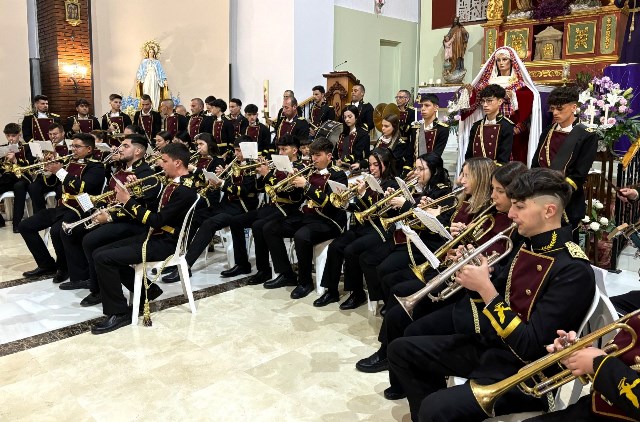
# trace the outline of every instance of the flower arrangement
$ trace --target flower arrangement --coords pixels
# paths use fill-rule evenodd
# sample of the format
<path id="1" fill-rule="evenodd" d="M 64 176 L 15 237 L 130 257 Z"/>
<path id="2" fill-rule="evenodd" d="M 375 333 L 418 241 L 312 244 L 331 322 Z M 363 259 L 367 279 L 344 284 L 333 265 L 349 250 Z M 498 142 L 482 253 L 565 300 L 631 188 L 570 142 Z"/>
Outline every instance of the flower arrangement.
<path id="1" fill-rule="evenodd" d="M 600 201 L 596 199 L 592 199 L 591 209 L 586 211 L 587 213 L 581 222 L 580 232 L 587 233 L 589 232 L 594 233 L 597 239 L 601 239 L 603 233 L 610 233 L 616 226 L 613 220 L 601 215 L 604 209 L 604 204 Z"/>
<path id="2" fill-rule="evenodd" d="M 450 100 L 447 106 L 447 112 L 446 117 L 444 123 L 448 124 L 451 131 L 456 131 L 461 119 L 461 113 L 459 104 L 456 101 Z"/>
<path id="3" fill-rule="evenodd" d="M 140 105 L 140 100 L 132 95 L 128 95 L 122 99 L 121 106 L 121 110 L 128 115 L 133 119 L 135 112 L 139 109 Z"/>

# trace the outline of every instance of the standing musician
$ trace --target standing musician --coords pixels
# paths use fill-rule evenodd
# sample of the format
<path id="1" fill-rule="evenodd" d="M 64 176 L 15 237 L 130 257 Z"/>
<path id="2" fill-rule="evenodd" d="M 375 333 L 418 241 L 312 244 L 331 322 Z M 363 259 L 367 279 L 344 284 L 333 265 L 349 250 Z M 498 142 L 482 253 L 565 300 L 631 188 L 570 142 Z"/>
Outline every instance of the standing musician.
<path id="1" fill-rule="evenodd" d="M 152 104 L 151 97 L 147 94 L 142 94 L 140 103 L 141 105 L 141 110 L 136 111 L 134 115 L 133 124 L 143 129 L 144 133 L 148 140 L 153 140 L 158 132 L 161 130 L 162 118 L 159 112 L 152 109 Z"/>
<path id="2" fill-rule="evenodd" d="M 100 129 L 100 123 L 96 117 L 89 114 L 90 103 L 85 99 L 78 99 L 75 103 L 75 107 L 78 115 L 70 116 L 68 117 L 64 126 L 65 135 L 70 139 L 75 133 L 90 133 L 94 130 Z"/>
<path id="3" fill-rule="evenodd" d="M 357 124 L 359 113 L 358 108 L 352 105 L 348 105 L 343 112 L 343 130 L 333 150 L 333 155 L 336 160 L 336 165 L 341 168 L 348 168 L 352 170 L 356 170 L 360 169 L 360 161 L 367 159 L 370 149 L 370 139 L 367 131 Z"/>
<path id="4" fill-rule="evenodd" d="M 18 178 L 14 172 L 7 170 L 15 165 L 20 166 L 26 166 L 34 162 L 30 149 L 25 144 L 21 145 L 20 139 L 21 129 L 17 123 L 10 123 L 5 126 L 3 131 L 9 145 L 14 145 L 18 148 L 18 152 L 9 152 L 2 160 L 2 166 L 0 166 L 0 195 L 10 191 L 14 191 L 13 212 L 13 232 L 18 233 L 18 225 L 23 218 L 28 187 L 31 182 L 30 175 L 26 174 Z M 1 214 L 0 217 L 0 227 L 4 227 L 7 224 Z"/>
<path id="5" fill-rule="evenodd" d="M 195 185 L 202 199 L 197 208 L 206 207 L 213 207 L 220 202 L 220 191 L 217 189 L 211 189 L 202 171 L 214 172 L 220 166 L 224 166 L 224 161 L 219 155 L 218 147 L 210 133 L 203 133 L 196 135 L 195 139 L 196 147 L 196 151 L 188 167 L 195 180 Z"/>
<path id="6" fill-rule="evenodd" d="M 227 171 L 229 175 L 218 185 L 213 180 L 209 182 L 214 189 L 218 189 L 225 194 L 217 207 L 199 210 L 192 223 L 198 229 L 193 236 L 190 232 L 191 239 L 185 258 L 190 269 L 198 258 L 208 246 L 217 231 L 229 226 L 235 216 L 248 212 L 257 208 L 259 202 L 256 190 L 256 178 L 254 170 L 241 170 L 239 175 L 235 176 L 232 171 Z M 234 143 L 234 155 L 240 165 L 246 165 L 240 147 L 240 143 L 249 141 L 242 135 Z M 180 280 L 177 268 L 170 273 L 164 276 L 162 280 L 167 283 L 172 283 Z M 215 170 L 219 174 L 224 170 L 221 165 Z"/>
<path id="7" fill-rule="evenodd" d="M 265 122 L 269 127 L 273 126 L 275 131 L 277 132 L 277 128 L 278 122 L 281 118 L 283 113 L 283 107 L 281 107 L 278 112 L 275 121 L 271 120 L 265 116 Z M 291 90 L 285 90 L 283 93 L 283 102 L 289 98 L 295 98 L 295 93 Z M 296 111 L 298 116 L 302 116 L 303 112 L 302 108 L 296 105 Z"/>
<path id="8" fill-rule="evenodd" d="M 230 225 L 233 242 L 235 266 L 230 269 L 221 272 L 221 277 L 230 277 L 251 272 L 251 264 L 249 263 L 245 237 L 245 228 L 250 227 L 252 231 L 255 250 L 257 272 L 247 283 L 251 285 L 261 284 L 271 278 L 272 271 L 269 261 L 269 250 L 265 239 L 263 230 L 266 223 L 273 220 L 280 221 L 287 217 L 301 214 L 299 209 L 303 199 L 303 189 L 279 189 L 274 195 L 269 202 L 258 209 L 234 216 Z M 266 185 L 272 188 L 291 175 L 285 172 L 270 167 L 266 163 L 256 168 L 258 191 L 266 192 Z M 291 162 L 295 172 L 302 170 L 303 166 L 298 159 L 299 140 L 291 135 L 285 135 L 278 140 L 279 155 L 287 156 Z"/>
<path id="9" fill-rule="evenodd" d="M 192 140 L 197 134 L 206 132 L 211 134 L 213 130 L 213 116 L 207 116 L 204 110 L 204 103 L 201 98 L 195 98 L 191 100 L 191 115 L 188 120 L 187 127 L 187 132 Z"/>
<path id="10" fill-rule="evenodd" d="M 117 94 L 111 94 L 109 97 L 110 111 L 104 114 L 101 121 L 101 129 L 112 135 L 123 133 L 126 127 L 132 124 L 131 118 L 125 113 L 121 112 L 121 107 L 122 97 Z"/>
<path id="11" fill-rule="evenodd" d="M 399 338 L 390 343 L 388 348 L 390 369 L 397 375 L 408 398 L 413 420 L 428 421 L 439 420 L 444 414 L 451 420 L 480 421 L 486 419 L 486 415 L 473 395 L 469 384 L 446 388 L 445 376 L 465 377 L 483 385 L 502 380 L 516 373 L 526 362 L 538 359 L 544 355 L 546 345 L 554 341 L 556 327 L 563 326 L 575 331 L 584 318 L 591 303 L 596 289 L 593 271 L 586 256 L 579 246 L 570 241 L 571 233 L 570 227 L 561 227 L 563 209 L 571 195 L 571 188 L 561 173 L 548 169 L 533 169 L 518 177 L 506 190 L 512 204 L 509 215 L 518 226 L 518 231 L 526 240 L 492 283 L 489 277 L 490 272 L 486 256 L 479 257 L 480 265 L 467 264 L 456 273 L 456 282 L 465 288 L 478 294 L 483 301 L 478 303 L 479 317 L 488 319 L 487 328 L 478 335 L 471 326 L 458 327 L 452 315 L 431 314 L 425 318 L 432 318 L 432 332 L 425 336 Z M 525 395 L 515 386 L 496 401 L 496 414 L 538 410 L 545 408 L 549 404 L 547 398 L 538 399 Z"/>
<path id="12" fill-rule="evenodd" d="M 395 114 L 391 114 L 384 117 L 381 123 L 382 134 L 375 144 L 375 148 L 388 149 L 393 155 L 395 166 L 394 174 L 400 175 L 404 178 L 412 168 L 411 165 L 414 160 L 411 145 L 407 142 L 407 138 L 403 137 L 400 128 L 400 122 L 398 118 Z M 364 164 L 361 164 L 360 168 L 364 168 Z"/>
<path id="13" fill-rule="evenodd" d="M 83 212 L 78 202 L 74 199 L 66 198 L 67 195 L 76 195 L 84 193 L 95 196 L 101 192 L 105 178 L 105 171 L 102 163 L 91 158 L 95 144 L 95 138 L 89 134 L 80 133 L 73 136 L 71 146 L 73 157 L 64 169 L 61 162 L 53 162 L 45 166 L 45 170 L 55 175 L 61 182 L 63 196 L 56 208 L 47 208 L 19 223 L 19 231 L 36 262 L 37 268 L 23 273 L 23 277 L 36 277 L 55 273 L 53 283 L 61 283 L 69 277 L 67 259 L 61 237 L 61 227 L 63 222 L 73 222 L 78 220 Z M 51 227 L 50 234 L 56 255 L 56 261 L 52 257 L 38 231 Z"/>
<path id="14" fill-rule="evenodd" d="M 258 107 L 254 104 L 248 104 L 244 110 L 246 118 L 248 123 L 241 134 L 249 136 L 255 142 L 257 142 L 259 154 L 268 158 L 273 153 L 275 153 L 271 139 L 271 135 L 268 127 L 262 123 L 258 121 Z"/>
<path id="15" fill-rule="evenodd" d="M 107 210 L 106 208 L 115 205 L 115 194 L 116 180 L 123 184 L 127 184 L 133 180 L 132 175 L 136 178 L 149 177 L 155 173 L 145 161 L 144 157 L 148 143 L 146 136 L 138 134 L 127 134 L 119 147 L 118 159 L 122 164 L 116 172 L 110 178 L 106 192 L 112 194 L 104 199 L 94 203 L 94 207 L 101 212 L 93 215 L 92 221 L 99 224 L 98 228 L 88 231 L 82 226 L 76 227 L 69 233 L 64 232 L 61 236 L 65 251 L 67 255 L 70 281 L 60 284 L 59 288 L 63 290 L 90 289 L 90 295 L 81 302 L 81 306 L 89 306 L 99 303 L 100 293 L 92 255 L 93 251 L 99 247 L 121 239 L 147 232 L 145 226 L 134 219 L 133 215 L 121 208 Z M 146 181 L 141 185 L 132 187 L 131 191 L 140 203 L 148 208 L 157 206 L 157 200 L 161 185 L 159 178 Z"/>
<path id="16" fill-rule="evenodd" d="M 241 100 L 235 98 L 229 99 L 229 112 L 228 119 L 232 122 L 234 129 L 233 139 L 235 140 L 237 137 L 244 133 L 249 123 L 248 119 L 242 115 L 241 110 L 242 104 Z"/>
<path id="17" fill-rule="evenodd" d="M 197 192 L 190 187 L 192 183 L 187 167 L 191 153 L 185 146 L 178 144 L 171 144 L 162 149 L 162 167 L 166 176 L 170 182 L 164 187 L 160 197 L 160 204 L 157 212 L 153 212 L 133 198 L 127 190 L 116 185 L 116 200 L 124 205 L 123 209 L 148 228 L 148 232 L 114 242 L 94 250 L 93 257 L 102 299 L 103 313 L 108 317 L 92 327 L 92 334 L 103 334 L 117 329 L 131 323 L 131 311 L 123 294 L 122 285 L 133 291 L 135 271 L 131 265 L 149 261 L 162 261 L 175 252 L 177 240 L 180 234 L 180 228 L 187 215 L 188 211 L 197 199 Z M 162 290 L 153 282 L 146 291 L 146 297 L 148 301 L 154 300 L 162 294 Z"/>
<path id="18" fill-rule="evenodd" d="M 438 120 L 439 98 L 434 94 L 421 94 L 420 100 L 422 120 L 421 122 L 417 122 L 416 133 L 414 137 L 414 153 L 416 157 L 432 151 L 441 157 L 446 147 L 449 135 L 449 126 Z"/>
<path id="19" fill-rule="evenodd" d="M 160 131 L 167 131 L 171 134 L 171 138 L 181 131 L 186 131 L 188 127 L 188 120 L 186 116 L 176 113 L 174 109 L 175 107 L 173 100 L 167 99 L 161 102 L 159 107 L 161 119 Z"/>
<path id="20" fill-rule="evenodd" d="M 375 128 L 373 119 L 374 109 L 370 103 L 364 101 L 365 89 L 364 85 L 360 84 L 357 84 L 352 86 L 352 99 L 351 104 L 357 108 L 359 113 L 357 122 L 358 126 L 361 126 L 368 132 Z"/>
<path id="21" fill-rule="evenodd" d="M 343 209 L 334 207 L 328 199 L 332 190 L 328 183 L 329 179 L 344 184 L 348 184 L 346 174 L 337 167 L 331 167 L 333 145 L 327 138 L 317 138 L 312 143 L 310 149 L 315 169 L 308 177 L 298 176 L 292 180 L 291 184 L 297 188 L 303 188 L 306 201 L 301 214 L 289 216 L 283 220 L 271 220 L 264 226 L 263 233 L 271 255 L 277 277 L 264 283 L 265 288 L 270 289 L 288 286 L 297 286 L 291 293 L 291 299 L 298 299 L 307 296 L 313 289 L 312 271 L 313 247 L 317 244 L 337 237 L 343 232 L 346 225 L 346 214 Z M 296 255 L 298 259 L 298 276 L 294 273 L 289 261 L 284 241 L 284 237 L 293 237 L 295 242 Z"/>
<path id="22" fill-rule="evenodd" d="M 415 134 L 411 129 L 413 124 L 416 120 L 416 109 L 408 103 L 411 99 L 411 93 L 407 90 L 399 90 L 395 97 L 395 101 L 400 113 L 398 116 L 401 136 L 409 141 L 413 145 L 413 137 Z"/>
<path id="23" fill-rule="evenodd" d="M 359 264 L 359 257 L 370 249 L 390 240 L 390 234 L 381 225 L 378 221 L 369 219 L 361 224 L 357 222 L 351 225 L 350 229 L 344 232 L 329 245 L 326 263 L 321 282 L 321 286 L 326 288 L 326 292 L 312 303 L 317 307 L 322 307 L 339 300 L 338 286 L 343 265 L 344 263 L 344 290 L 352 293 L 339 307 L 343 310 L 355 309 L 366 301 L 366 295 L 363 284 L 363 272 Z M 378 182 L 384 191 L 390 188 L 397 189 L 398 185 L 395 179 L 395 167 L 390 149 L 373 149 L 368 158 L 369 172 Z M 372 206 L 384 197 L 384 193 L 379 193 L 368 187 L 363 179 L 356 181 L 357 187 L 355 202 L 346 202 L 345 208 L 350 211 L 363 211 Z"/>
<path id="24" fill-rule="evenodd" d="M 233 148 L 235 137 L 235 130 L 232 121 L 224 114 L 227 108 L 227 105 L 225 101 L 221 99 L 216 99 L 211 103 L 211 107 L 214 119 L 212 133 L 215 141 L 221 153 L 228 157 L 226 161 L 229 162 L 232 160 L 231 153 Z"/>
<path id="25" fill-rule="evenodd" d="M 317 128 L 321 126 L 325 122 L 331 120 L 335 120 L 335 111 L 333 107 L 327 103 L 325 96 L 325 87 L 318 85 L 312 88 L 313 101 L 310 108 L 310 137 L 315 137 Z"/>
<path id="26" fill-rule="evenodd" d="M 274 125 L 275 133 L 275 141 L 281 137 L 289 134 L 295 136 L 300 140 L 309 137 L 309 124 L 305 118 L 298 112 L 298 100 L 292 96 L 290 97 L 285 97 L 283 101 L 282 111 Z"/>
<path id="27" fill-rule="evenodd" d="M 60 123 L 60 116 L 57 114 L 49 112 L 48 97 L 44 95 L 36 95 L 33 99 L 33 110 L 24 116 L 22 123 L 22 131 L 24 142 L 29 142 L 32 140 L 37 140 L 41 141 L 48 140 L 48 134 L 49 126 L 54 123 Z"/>
<path id="28" fill-rule="evenodd" d="M 565 209 L 566 219 L 573 229 L 574 243 L 578 238 L 578 231 L 580 220 L 584 217 L 586 208 L 584 191 L 583 187 L 589 171 L 593 164 L 596 154 L 598 142 L 598 136 L 595 131 L 582 125 L 575 116 L 579 97 L 577 91 L 570 87 L 558 87 L 551 92 L 547 101 L 553 116 L 553 124 L 549 127 L 542 131 L 536 152 L 531 163 L 531 167 L 549 168 L 563 172 L 573 189 L 571 200 Z"/>
<path id="29" fill-rule="evenodd" d="M 514 124 L 499 112 L 505 99 L 506 91 L 499 85 L 491 84 L 481 90 L 478 95 L 484 114 L 483 118 L 475 122 L 471 128 L 470 138 L 465 157 L 467 159 L 473 157 L 485 157 L 494 160 L 498 163 L 503 164 L 510 161 L 513 141 L 513 132 Z"/>

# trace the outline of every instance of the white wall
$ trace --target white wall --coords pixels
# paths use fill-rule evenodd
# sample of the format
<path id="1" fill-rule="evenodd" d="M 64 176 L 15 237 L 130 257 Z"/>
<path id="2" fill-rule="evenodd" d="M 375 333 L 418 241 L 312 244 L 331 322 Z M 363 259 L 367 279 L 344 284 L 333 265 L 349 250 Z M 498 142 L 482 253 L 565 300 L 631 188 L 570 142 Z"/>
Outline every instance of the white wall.
<path id="1" fill-rule="evenodd" d="M 25 0 L 2 0 L 2 16 L 4 37 L 0 37 L 0 83 L 2 89 L 2 101 L 0 101 L 0 126 L 4 127 L 7 123 L 20 121 L 26 108 L 30 105 L 31 90 L 30 85 L 29 50 L 27 16 L 27 4 Z M 1 133 L 0 137 L 5 138 Z"/>
<path id="2" fill-rule="evenodd" d="M 108 96 L 112 93 L 134 94 L 136 71 L 142 58 L 140 48 L 145 41 L 155 39 L 161 44 L 162 52 L 159 58 L 167 74 L 169 87 L 175 97 L 179 92 L 182 101 L 187 107 L 191 98 L 212 95 L 222 98 L 228 98 L 229 92 L 229 0 L 190 0 L 186 2 L 159 2 L 155 0 L 111 0 L 107 1 L 92 1 L 92 23 L 94 87 L 94 104 L 97 116 L 108 110 Z"/>
<path id="3" fill-rule="evenodd" d="M 381 16 L 414 22 L 418 22 L 419 16 L 419 9 L 418 0 L 387 0 L 382 10 Z M 335 5 L 338 6 L 374 14 L 374 0 L 335 0 Z M 452 0 L 438 0 L 441 1 L 454 1 Z"/>

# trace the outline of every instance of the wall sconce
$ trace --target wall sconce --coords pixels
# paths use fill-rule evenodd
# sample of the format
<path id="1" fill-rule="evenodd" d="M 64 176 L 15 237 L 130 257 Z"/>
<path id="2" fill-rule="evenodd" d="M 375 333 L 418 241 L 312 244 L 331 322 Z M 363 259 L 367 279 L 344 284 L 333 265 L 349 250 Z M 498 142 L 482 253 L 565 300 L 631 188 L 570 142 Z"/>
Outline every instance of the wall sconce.
<path id="1" fill-rule="evenodd" d="M 68 80 L 73 81 L 74 90 L 77 94 L 78 90 L 78 82 L 86 77 L 88 71 L 87 67 L 75 63 L 70 65 L 64 65 L 63 70 L 68 76 Z"/>

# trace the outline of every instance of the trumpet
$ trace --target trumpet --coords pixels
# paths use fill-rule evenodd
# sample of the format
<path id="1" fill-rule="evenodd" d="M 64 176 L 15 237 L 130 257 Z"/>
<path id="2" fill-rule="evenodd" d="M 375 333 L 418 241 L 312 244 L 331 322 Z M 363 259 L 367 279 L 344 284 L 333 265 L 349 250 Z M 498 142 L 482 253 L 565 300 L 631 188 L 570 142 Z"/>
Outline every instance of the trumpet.
<path id="1" fill-rule="evenodd" d="M 134 180 L 123 185 L 134 196 L 139 196 L 149 190 L 153 189 L 161 183 L 164 171 L 157 172 L 158 173 Z M 110 197 L 115 197 L 115 190 L 111 190 L 98 195 L 90 195 L 90 199 L 93 204 L 104 201 L 111 202 L 114 200 Z M 74 200 L 81 194 L 76 195 L 67 193 L 63 193 L 62 197 L 63 201 Z M 145 185 L 143 183 L 153 178 L 157 179 L 155 184 Z M 135 191 L 131 189 L 142 184 L 139 191 Z"/>
<path id="2" fill-rule="evenodd" d="M 273 160 L 268 160 L 266 161 L 261 161 L 249 164 L 243 165 L 238 165 L 234 166 L 233 171 L 234 178 L 235 177 L 239 177 L 242 172 L 246 170 L 251 170 L 256 168 L 262 165 L 266 165 L 271 169 L 275 168 L 275 166 L 272 161 Z"/>
<path id="3" fill-rule="evenodd" d="M 223 179 L 225 179 L 234 174 L 233 168 L 237 165 L 237 157 L 234 157 L 234 158 L 222 171 L 217 177 L 222 180 Z"/>
<path id="4" fill-rule="evenodd" d="M 146 163 L 150 165 L 155 165 L 155 162 L 159 159 L 161 158 L 161 152 L 155 150 L 145 158 Z"/>
<path id="5" fill-rule="evenodd" d="M 344 208 L 348 203 L 357 193 L 359 186 L 357 183 L 353 183 L 348 189 L 341 192 L 331 192 L 329 199 L 332 205 L 337 208 Z"/>
<path id="6" fill-rule="evenodd" d="M 449 250 L 461 244 L 476 244 L 478 239 L 480 239 L 492 230 L 495 224 L 495 218 L 487 213 L 492 210 L 495 204 L 492 204 L 481 213 L 461 232 L 453 239 L 447 242 L 439 248 L 434 254 L 439 259 L 444 258 Z M 424 263 L 419 265 L 411 265 L 410 267 L 416 277 L 425 283 L 424 273 L 430 266 L 429 260 Z M 489 227 L 483 230 L 482 227 L 488 220 L 490 223 Z"/>
<path id="7" fill-rule="evenodd" d="M 517 226 L 514 222 L 509 227 L 496 235 L 485 243 L 469 252 L 460 260 L 433 278 L 421 289 L 412 295 L 404 297 L 395 296 L 399 303 L 411 318 L 415 307 L 424 297 L 428 296 L 434 301 L 445 300 L 463 288 L 459 283 L 449 281 L 461 268 L 470 263 L 479 264 L 479 256 L 496 242 L 503 241 L 507 244 L 505 250 L 502 254 L 494 251 L 488 258 L 488 263 L 490 267 L 507 256 L 511 251 L 513 247 L 513 241 L 505 234 Z M 445 288 L 435 296 L 431 295 L 432 292 L 445 283 Z"/>
<path id="8" fill-rule="evenodd" d="M 390 206 L 383 206 L 392 199 L 402 194 L 409 200 L 413 201 L 413 198 L 407 196 L 407 192 L 403 189 L 397 189 L 397 190 L 380 200 L 367 209 L 363 211 L 357 211 L 352 214 L 356 217 L 358 222 L 362 224 L 366 220 L 378 216 L 382 215 L 387 212 L 390 208 Z M 406 184 L 407 188 L 410 188 L 417 185 L 417 179 L 413 179 Z"/>
<path id="9" fill-rule="evenodd" d="M 89 216 L 72 223 L 62 222 L 62 229 L 65 234 L 71 234 L 74 228 L 80 226 L 84 226 L 85 229 L 90 229 L 100 224 L 93 219 L 102 212 L 109 212 L 117 209 L 122 207 L 123 205 L 119 203 L 103 208 L 97 210 Z"/>
<path id="10" fill-rule="evenodd" d="M 303 168 L 297 172 L 293 173 L 273 186 L 269 185 L 265 185 L 265 191 L 270 198 L 274 201 L 276 200 L 278 192 L 284 192 L 292 190 L 291 186 L 289 184 L 293 179 L 304 174 L 312 169 L 314 165 L 308 165 Z"/>
<path id="11" fill-rule="evenodd" d="M 441 212 L 445 212 L 458 206 L 459 200 L 457 196 L 465 187 L 458 187 L 448 194 L 441 197 L 434 201 L 423 206 L 417 206 L 422 210 L 435 207 L 444 201 L 454 197 L 454 202 L 452 205 L 443 207 Z M 385 230 L 388 230 L 389 226 L 397 222 L 416 216 L 413 209 L 394 217 L 384 218 L 380 218 L 380 222 Z M 407 222 L 406 225 L 411 226 L 419 223 L 419 219 L 415 218 Z"/>
<path id="12" fill-rule="evenodd" d="M 14 164 L 9 171 L 14 173 L 17 178 L 21 178 L 24 173 L 30 173 L 33 175 L 44 173 L 45 167 L 49 164 L 60 161 L 64 162 L 72 158 L 74 154 L 70 154 L 58 158 L 40 162 L 25 166 L 19 166 Z"/>
<path id="13" fill-rule="evenodd" d="M 550 377 L 544 376 L 543 371 L 552 366 L 559 365 L 561 361 L 577 351 L 591 346 L 595 341 L 608 334 L 617 330 L 623 330 L 629 333 L 631 340 L 629 345 L 620 349 L 617 345 L 613 344 L 604 349 L 611 356 L 620 356 L 633 348 L 637 340 L 637 335 L 633 328 L 626 322 L 637 316 L 640 310 L 637 310 L 579 339 L 571 345 L 559 351 L 541 358 L 523 367 L 515 374 L 499 382 L 488 385 L 481 385 L 472 380 L 470 382 L 472 392 L 477 401 L 487 415 L 494 416 L 494 406 L 497 399 L 507 391 L 516 386 L 526 394 L 539 398 L 548 392 L 576 379 L 569 369 L 565 369 Z M 531 386 L 526 383 L 530 378 L 535 383 Z M 536 381 L 535 376 L 542 379 L 541 383 Z"/>
<path id="14" fill-rule="evenodd" d="M 199 159 L 200 155 L 200 153 L 199 152 L 195 152 L 190 156 L 189 163 L 193 165 L 196 165 Z"/>

